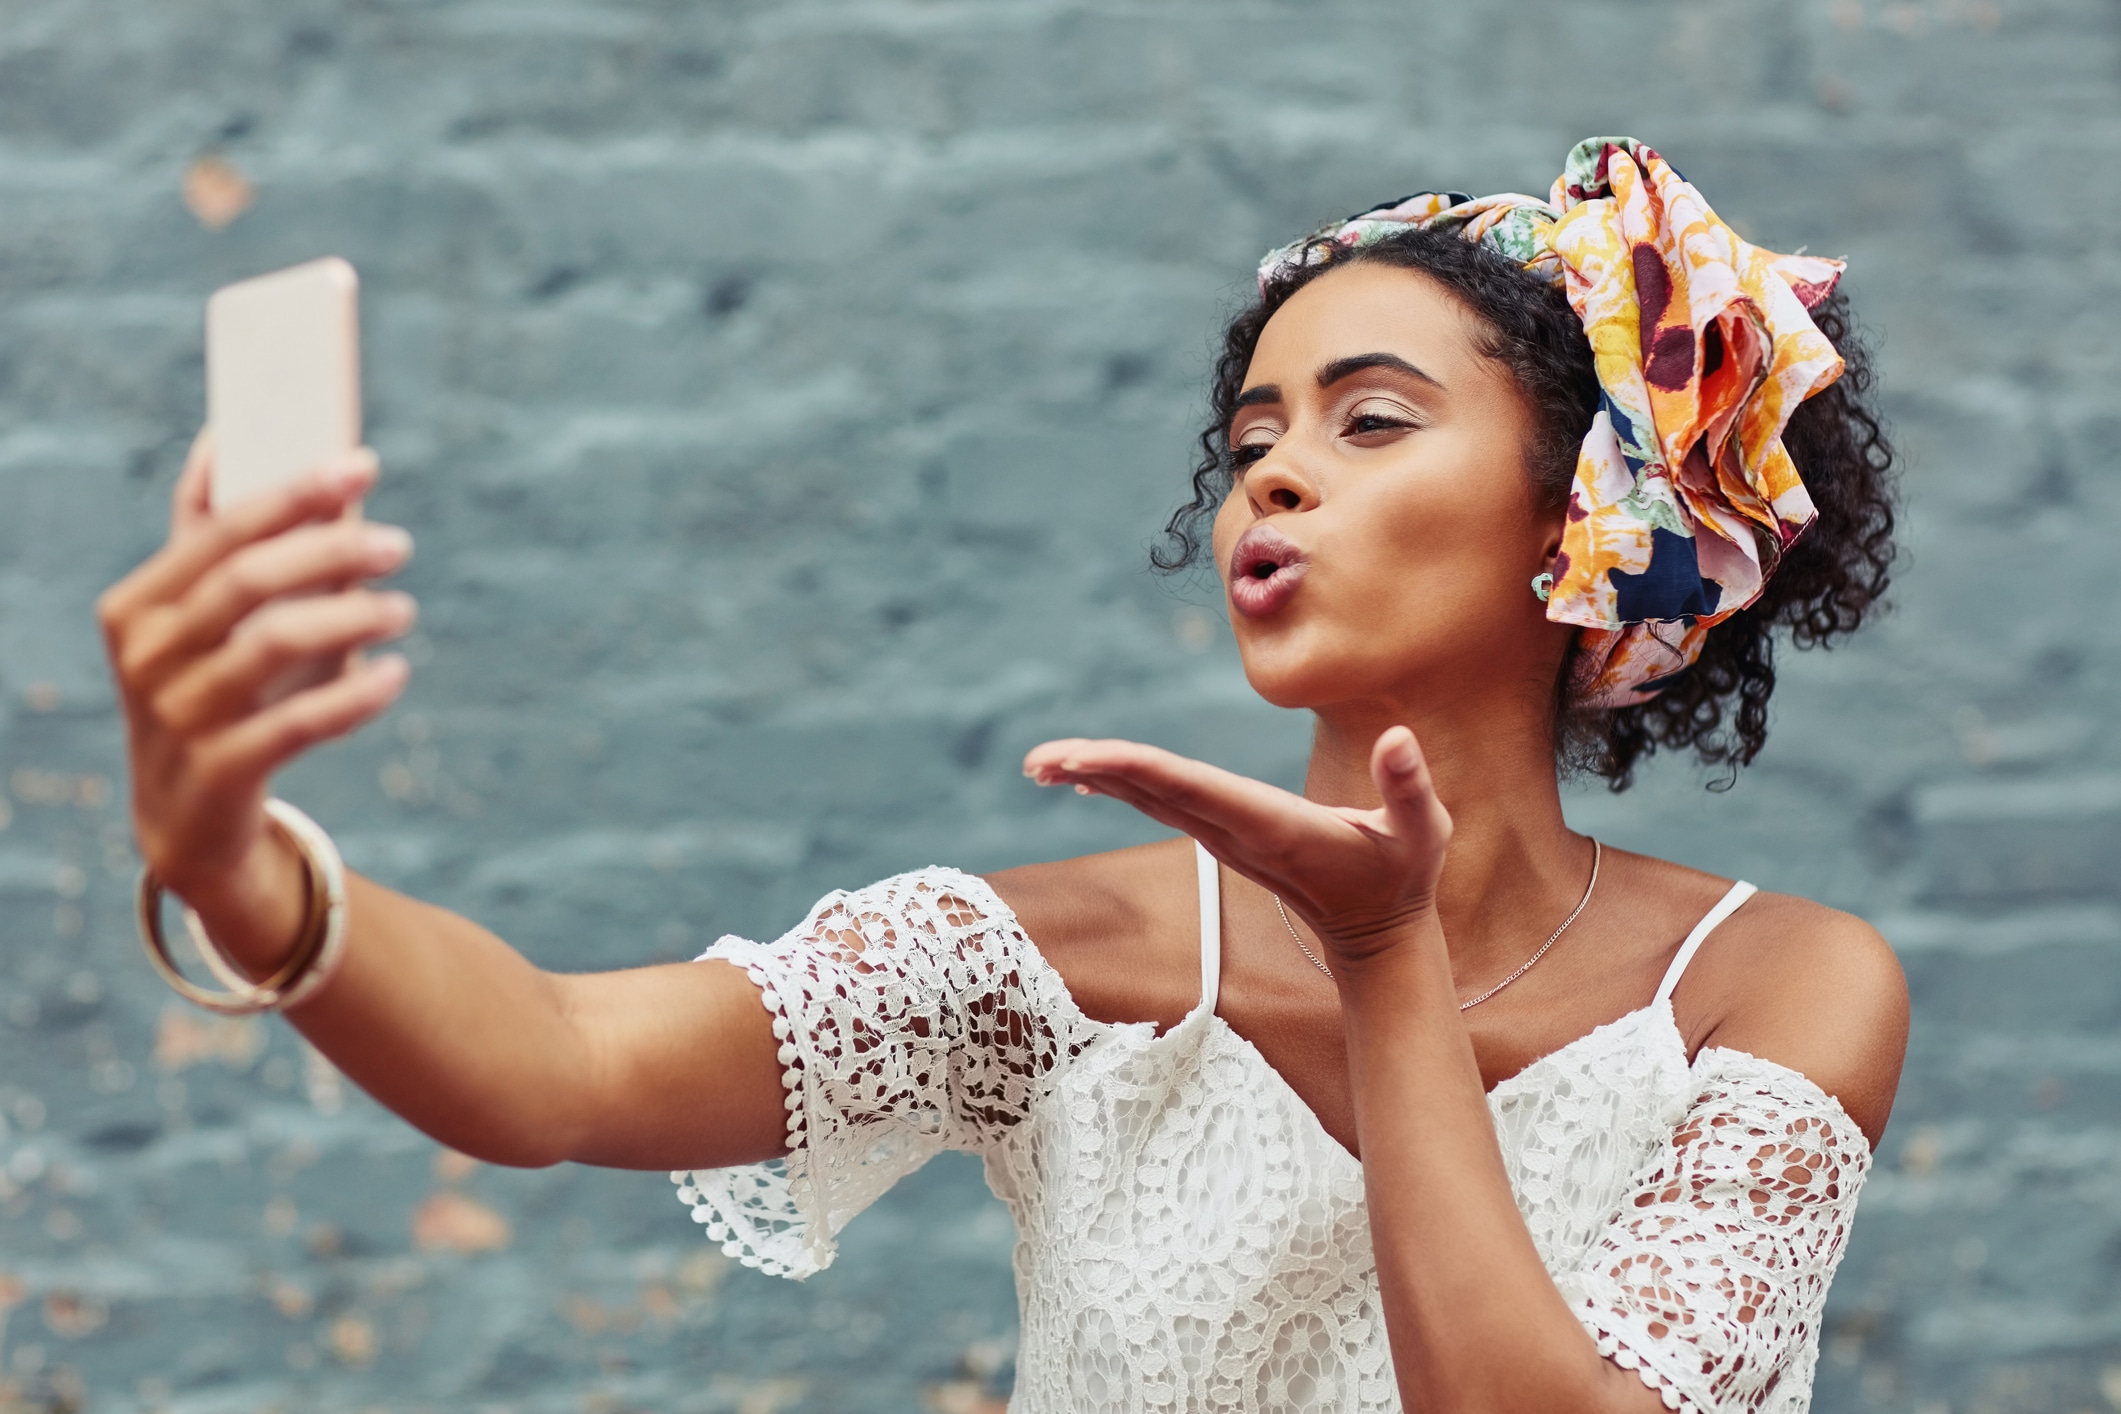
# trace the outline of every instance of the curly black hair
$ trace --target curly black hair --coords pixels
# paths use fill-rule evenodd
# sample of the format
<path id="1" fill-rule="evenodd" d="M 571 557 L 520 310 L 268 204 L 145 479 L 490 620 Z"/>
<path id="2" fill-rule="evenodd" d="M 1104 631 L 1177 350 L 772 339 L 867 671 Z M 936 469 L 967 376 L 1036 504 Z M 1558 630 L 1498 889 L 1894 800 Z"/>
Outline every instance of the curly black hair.
<path id="1" fill-rule="evenodd" d="M 1796 647 L 1828 646 L 1858 628 L 1882 604 L 1895 554 L 1896 459 L 1882 419 L 1870 400 L 1874 366 L 1839 291 L 1811 311 L 1814 321 L 1846 361 L 1841 379 L 1799 405 L 1782 437 L 1817 510 L 1817 518 L 1785 553 L 1758 600 L 1711 630 L 1697 662 L 1646 703 L 1621 708 L 1593 709 L 1569 699 L 1573 663 L 1565 663 L 1555 688 L 1554 745 L 1560 771 L 1602 777 L 1615 792 L 1628 788 L 1638 765 L 1661 748 L 1692 751 L 1704 765 L 1722 768 L 1710 788 L 1726 789 L 1766 745 L 1776 632 L 1787 628 Z M 1228 324 L 1210 386 L 1211 421 L 1199 437 L 1202 455 L 1192 477 L 1192 498 L 1173 514 L 1151 562 L 1172 574 L 1200 561 L 1209 524 L 1235 480 L 1227 434 L 1258 339 L 1270 318 L 1297 290 L 1334 269 L 1367 262 L 1416 271 L 1436 281 L 1480 320 L 1485 336 L 1480 352 L 1505 366 L 1535 416 L 1526 465 L 1545 506 L 1566 505 L 1580 445 L 1597 411 L 1599 394 L 1589 342 L 1562 289 L 1497 252 L 1451 233 L 1413 229 L 1353 250 L 1319 237 Z"/>

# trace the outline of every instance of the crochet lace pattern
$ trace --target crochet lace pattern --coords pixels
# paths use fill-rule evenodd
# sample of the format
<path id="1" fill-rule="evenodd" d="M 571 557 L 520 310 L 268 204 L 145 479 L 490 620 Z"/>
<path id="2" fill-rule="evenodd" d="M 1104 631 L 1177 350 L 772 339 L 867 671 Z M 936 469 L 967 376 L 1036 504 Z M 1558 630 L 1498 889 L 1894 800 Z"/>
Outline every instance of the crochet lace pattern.
<path id="1" fill-rule="evenodd" d="M 1399 1409 L 1364 1205 L 1362 1170 L 1255 1049 L 1203 1004 L 1171 1030 L 1090 1021 L 999 899 L 976 877 L 930 868 L 821 900 L 802 924 L 770 945 L 725 937 L 705 954 L 744 967 L 770 1008 L 787 1090 L 789 1158 L 769 1164 L 673 1175 L 696 1218 L 733 1258 L 769 1273 L 802 1278 L 831 1263 L 838 1231 L 901 1177 L 946 1148 L 976 1152 L 1016 1220 L 1022 1332 L 1012 1410 L 1025 1413 Z M 1514 1194 L 1548 1270 L 1600 1350 L 1688 1414 L 1800 1414 L 1809 1404 L 1822 1308 L 1871 1159 L 1866 1140 L 1836 1102 L 1799 1073 L 1738 1051 L 1709 1048 L 1689 1063 L 1668 1003 L 1658 1002 L 1582 1037 L 1497 1087 L 1489 1098 Z"/>

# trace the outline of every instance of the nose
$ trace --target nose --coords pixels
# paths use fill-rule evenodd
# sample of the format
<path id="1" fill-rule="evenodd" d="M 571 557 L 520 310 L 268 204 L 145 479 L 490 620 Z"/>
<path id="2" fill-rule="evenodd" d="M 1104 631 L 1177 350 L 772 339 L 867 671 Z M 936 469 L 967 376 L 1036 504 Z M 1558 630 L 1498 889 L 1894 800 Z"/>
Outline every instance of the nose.
<path id="1" fill-rule="evenodd" d="M 1258 516 L 1265 516 L 1280 511 L 1298 511 L 1311 509 L 1320 502 L 1316 484 L 1304 472 L 1296 456 L 1288 449 L 1286 439 L 1244 472 L 1244 492 Z"/>

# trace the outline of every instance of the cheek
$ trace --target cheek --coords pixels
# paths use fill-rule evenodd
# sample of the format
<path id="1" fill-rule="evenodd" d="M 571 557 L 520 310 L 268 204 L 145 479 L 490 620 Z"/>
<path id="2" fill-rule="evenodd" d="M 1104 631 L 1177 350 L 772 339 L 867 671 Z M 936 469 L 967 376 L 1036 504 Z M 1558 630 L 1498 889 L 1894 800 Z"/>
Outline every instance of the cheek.
<path id="1" fill-rule="evenodd" d="M 1212 523 L 1210 549 L 1214 569 L 1219 580 L 1223 577 L 1223 568 L 1235 543 L 1245 528 L 1247 518 L 1240 513 L 1242 493 L 1233 488 L 1221 504 Z"/>
<path id="2" fill-rule="evenodd" d="M 1536 557 L 1529 492 L 1519 468 L 1469 456 L 1379 479 L 1342 508 L 1361 600 L 1402 623 L 1438 615 L 1483 617 L 1482 605 L 1500 605 L 1509 585 L 1533 572 L 1523 567 Z"/>

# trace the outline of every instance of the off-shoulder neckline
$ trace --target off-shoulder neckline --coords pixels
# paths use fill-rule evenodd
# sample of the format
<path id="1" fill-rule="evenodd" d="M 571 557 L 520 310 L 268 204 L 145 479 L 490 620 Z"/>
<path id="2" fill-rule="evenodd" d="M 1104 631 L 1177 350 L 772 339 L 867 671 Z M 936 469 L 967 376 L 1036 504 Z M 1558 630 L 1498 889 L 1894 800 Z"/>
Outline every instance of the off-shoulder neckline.
<path id="1" fill-rule="evenodd" d="M 1875 1156 L 1868 1137 L 1837 1098 L 1800 1070 L 1736 1047 L 1704 1046 L 1689 1058 L 1671 998 L 1658 998 L 1601 1024 L 1533 1060 L 1485 1092 L 1491 1107 L 1512 1097 L 1507 1093 L 1541 1068 L 1561 1060 L 1575 1050 L 1646 1017 L 1662 1021 L 1664 1035 L 1690 1078 L 1718 1073 L 1714 1065 L 1756 1068 L 1796 1087 L 1799 1093 L 1791 1097 L 1823 1108 L 1829 1121 L 1845 1128 L 1861 1146 L 1866 1162 Z M 1330 1137 L 1316 1113 L 1248 1038 L 1212 1009 L 1216 998 L 1205 993 L 1177 1023 L 1157 1034 L 1153 1022 L 1109 1022 L 1090 1017 L 1081 1009 L 1067 983 L 1013 911 L 985 879 L 954 868 L 938 867 L 931 871 L 969 881 L 983 897 L 976 901 L 982 910 L 992 909 L 991 921 L 1010 927 L 1026 944 L 1037 967 L 1047 974 L 1053 991 L 1068 1009 L 1070 1025 L 1113 1036 L 1129 1035 L 1145 1046 L 1172 1044 L 1204 1017 L 1251 1053 L 1318 1130 Z M 1331 1147 L 1359 1163 L 1336 1139 Z"/>

